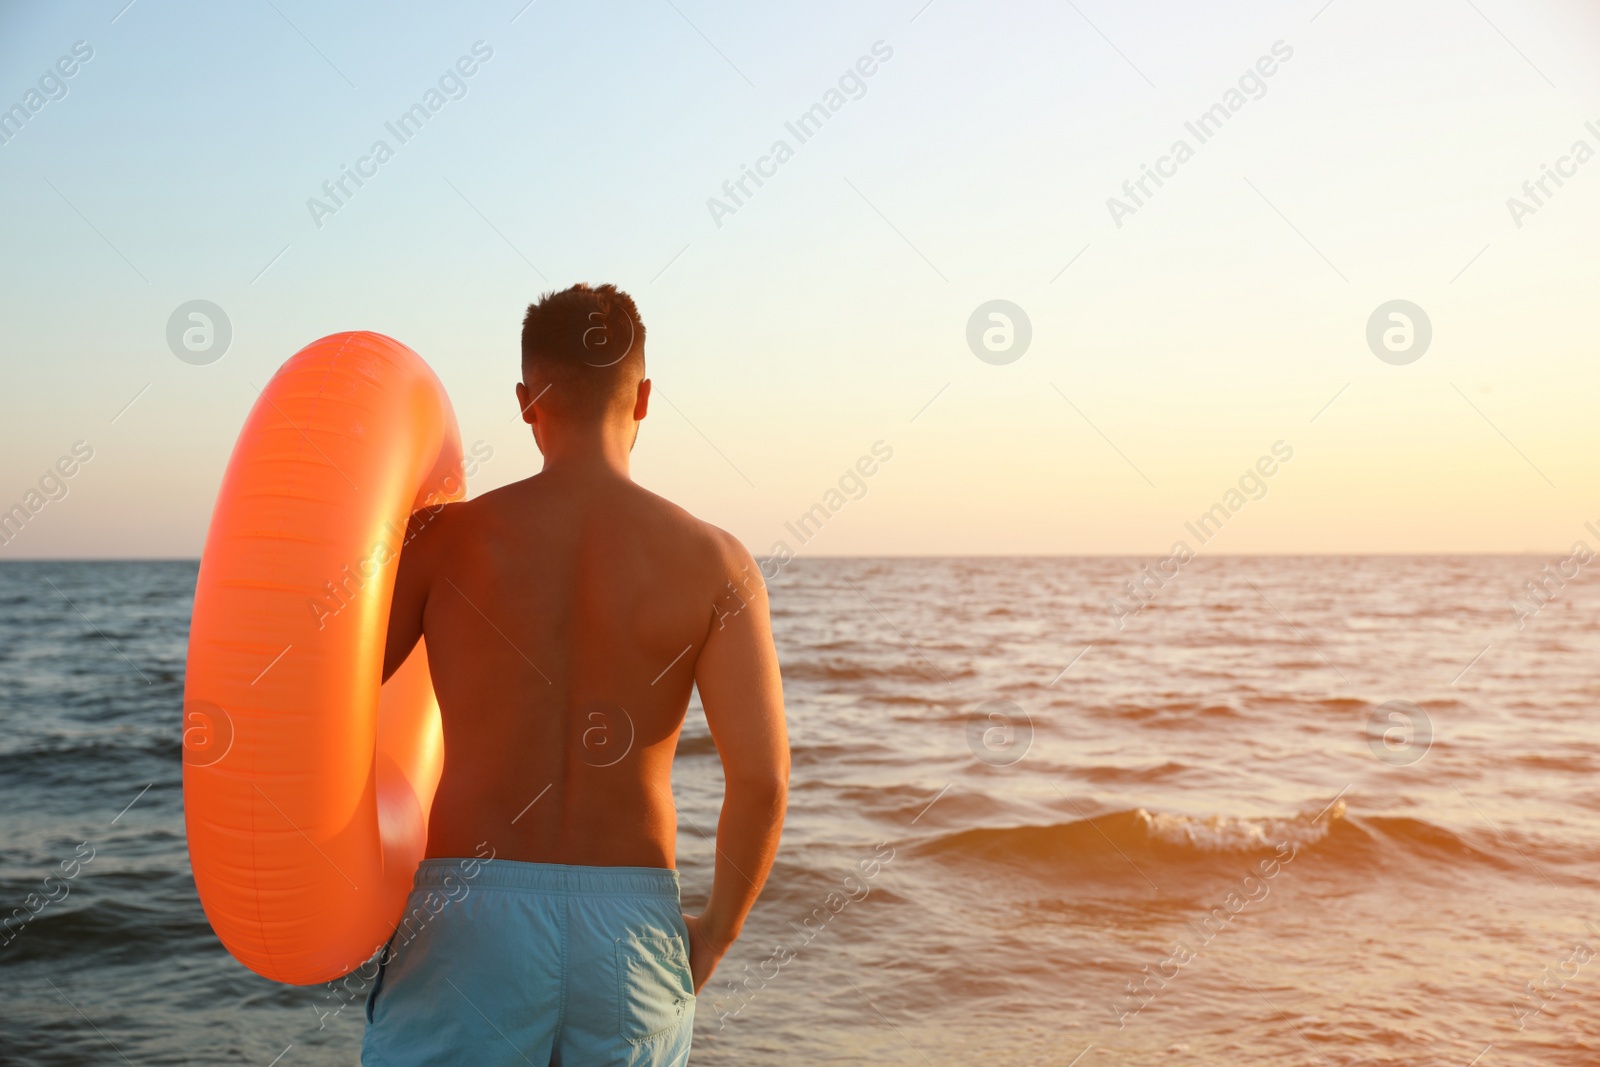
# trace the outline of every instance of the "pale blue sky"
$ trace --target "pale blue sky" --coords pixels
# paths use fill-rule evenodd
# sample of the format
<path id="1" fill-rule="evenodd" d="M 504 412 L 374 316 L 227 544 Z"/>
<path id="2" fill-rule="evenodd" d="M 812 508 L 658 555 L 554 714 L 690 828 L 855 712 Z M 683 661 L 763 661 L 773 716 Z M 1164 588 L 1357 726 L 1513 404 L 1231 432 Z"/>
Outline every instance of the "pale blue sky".
<path id="1" fill-rule="evenodd" d="M 1219 551 L 1503 551 L 1564 549 L 1600 512 L 1592 236 L 1600 219 L 1600 160 L 1585 166 L 1517 228 L 1505 202 L 1600 120 L 1600 14 L 1568 0 L 1285 3 L 817 3 L 779 8 L 708 0 L 354 5 L 334 13 L 303 0 L 113 3 L 0 6 L 0 108 L 12 106 L 79 40 L 95 53 L 1 150 L 0 511 L 82 438 L 96 455 L 0 555 L 197 556 L 227 453 L 260 384 L 301 345 L 341 329 L 376 329 L 411 345 L 436 368 L 452 395 L 465 439 L 495 446 L 474 492 L 533 472 L 538 459 L 514 415 L 518 320 L 529 299 L 576 281 L 612 281 L 635 293 L 650 331 L 648 358 L 661 395 L 635 453 L 638 478 L 764 551 L 878 439 L 895 455 L 806 553 L 1160 552 L 1278 439 L 1297 456 L 1214 546 Z M 1105 205 L 1280 40 L 1294 51 L 1252 99 L 1119 229 Z M 1433 319 L 1434 347 L 1409 367 L 1379 362 L 1363 340 L 1369 314 L 1396 297 L 1416 301 Z M 167 350 L 165 323 L 176 306 L 198 297 L 225 309 L 235 336 L 219 363 L 191 367 Z M 995 297 L 1018 303 L 1033 321 L 1032 348 L 1007 367 L 980 362 L 964 340 L 969 314 Z M 480 40 L 494 53 L 409 144 L 384 130 Z M 893 55 L 807 144 L 784 130 L 880 40 Z M 383 137 L 398 151 L 319 229 L 305 202 Z M 718 228 L 705 202 L 783 137 L 795 156 Z"/>

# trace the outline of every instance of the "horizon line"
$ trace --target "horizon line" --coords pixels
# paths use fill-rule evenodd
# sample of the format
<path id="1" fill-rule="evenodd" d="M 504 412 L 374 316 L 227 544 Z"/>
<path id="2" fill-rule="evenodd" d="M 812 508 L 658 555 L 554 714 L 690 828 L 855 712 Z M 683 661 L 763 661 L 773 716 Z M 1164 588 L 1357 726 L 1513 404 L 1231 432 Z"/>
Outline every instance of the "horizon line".
<path id="1" fill-rule="evenodd" d="M 1527 549 L 1518 551 L 1289 551 L 1197 553 L 1194 559 L 1316 558 L 1320 559 L 1381 558 L 1445 559 L 1450 558 L 1523 558 L 1563 554 L 1563 549 Z M 1017 553 L 997 552 L 939 553 L 878 553 L 874 554 L 812 553 L 792 555 L 783 565 L 804 560 L 925 560 L 970 559 L 1124 559 L 1164 558 L 1164 551 L 1139 552 Z M 150 556 L 34 556 L 0 557 L 0 565 L 11 563 L 200 563 L 202 556 Z M 751 554 L 758 562 L 778 558 L 770 555 Z"/>

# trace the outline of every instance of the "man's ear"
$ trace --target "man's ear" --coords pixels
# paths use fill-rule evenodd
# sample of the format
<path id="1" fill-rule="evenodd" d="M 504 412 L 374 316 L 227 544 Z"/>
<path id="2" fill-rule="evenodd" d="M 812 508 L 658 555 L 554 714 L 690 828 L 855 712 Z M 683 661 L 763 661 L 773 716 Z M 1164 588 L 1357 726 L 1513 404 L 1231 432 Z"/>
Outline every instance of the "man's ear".
<path id="1" fill-rule="evenodd" d="M 533 410 L 534 402 L 544 395 L 549 386 L 544 387 L 536 394 L 521 382 L 517 382 L 517 409 L 522 415 L 522 421 L 531 426 L 538 422 L 539 416 Z"/>
<path id="2" fill-rule="evenodd" d="M 645 378 L 639 383 L 633 415 L 634 422 L 642 421 L 648 413 L 649 400 L 651 391 L 651 379 Z"/>

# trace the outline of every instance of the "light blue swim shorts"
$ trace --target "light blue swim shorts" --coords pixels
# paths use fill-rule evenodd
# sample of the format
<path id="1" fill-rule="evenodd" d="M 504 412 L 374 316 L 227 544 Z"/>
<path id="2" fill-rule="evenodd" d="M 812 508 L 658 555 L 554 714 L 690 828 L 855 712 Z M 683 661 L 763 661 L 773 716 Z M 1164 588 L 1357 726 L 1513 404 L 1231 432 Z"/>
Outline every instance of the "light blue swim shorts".
<path id="1" fill-rule="evenodd" d="M 428 859 L 420 864 L 402 921 L 383 956 L 367 1000 L 361 1063 L 366 1067 L 473 1064 L 479 1067 L 680 1067 L 688 1062 L 695 1002 L 676 870 L 634 867 L 592 867 L 491 860 Z"/>

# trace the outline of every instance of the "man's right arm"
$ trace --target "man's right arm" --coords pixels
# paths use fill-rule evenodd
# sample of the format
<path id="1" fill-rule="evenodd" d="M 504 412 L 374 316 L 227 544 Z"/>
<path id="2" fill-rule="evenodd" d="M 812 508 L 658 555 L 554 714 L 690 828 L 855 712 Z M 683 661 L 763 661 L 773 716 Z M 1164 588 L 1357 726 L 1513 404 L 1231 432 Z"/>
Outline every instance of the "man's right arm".
<path id="1" fill-rule="evenodd" d="M 423 525 L 419 533 L 407 537 L 400 547 L 400 559 L 392 592 L 381 681 L 386 682 L 405 663 L 423 635 L 425 611 L 430 592 L 434 553 L 431 549 L 438 536 L 434 527 Z M 419 512 L 408 520 L 405 529 L 410 534 Z M 431 515 L 422 523 L 432 523 L 436 517 Z"/>
<path id="2" fill-rule="evenodd" d="M 687 917 L 694 984 L 697 994 L 737 936 L 770 871 L 778 846 L 786 805 L 790 761 L 778 664 L 770 627 L 767 593 L 755 561 L 741 545 L 724 535 L 729 545 L 724 555 L 729 583 L 712 607 L 711 629 L 696 663 L 695 680 L 724 771 L 725 795 L 717 830 L 715 872 L 710 902 L 699 918 Z"/>

